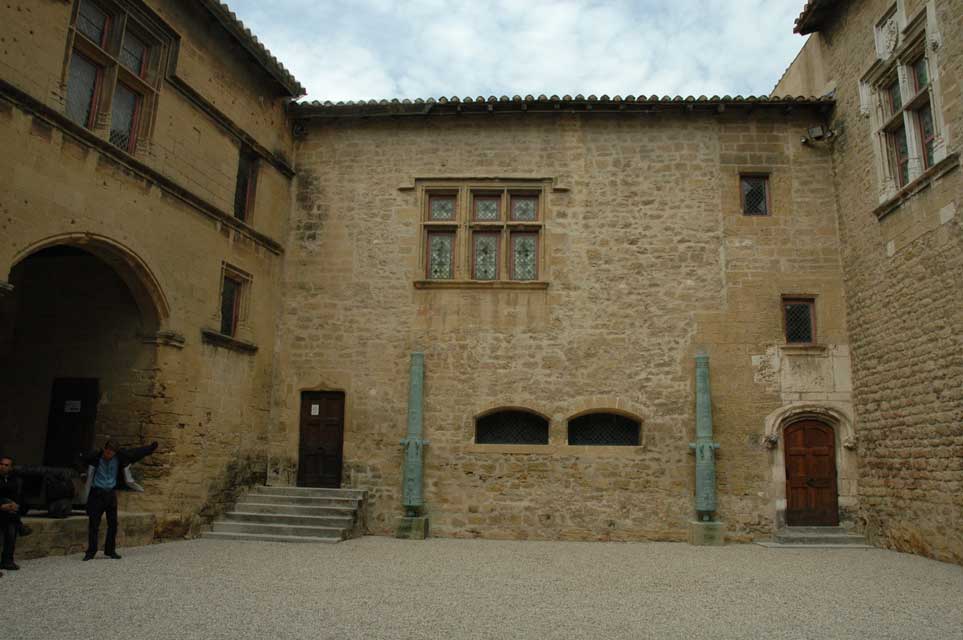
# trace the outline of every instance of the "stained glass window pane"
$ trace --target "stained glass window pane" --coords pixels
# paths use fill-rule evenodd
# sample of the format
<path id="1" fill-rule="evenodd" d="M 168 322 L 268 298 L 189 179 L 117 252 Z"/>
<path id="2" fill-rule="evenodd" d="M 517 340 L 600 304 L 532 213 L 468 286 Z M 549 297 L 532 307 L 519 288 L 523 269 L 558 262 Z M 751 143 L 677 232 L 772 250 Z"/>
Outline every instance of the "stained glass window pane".
<path id="1" fill-rule="evenodd" d="M 548 435 L 549 425 L 548 421 L 537 415 L 522 411 L 503 411 L 479 418 L 476 425 L 476 444 L 548 444 Z"/>
<path id="2" fill-rule="evenodd" d="M 429 243 L 428 277 L 431 279 L 451 279 L 453 276 L 453 246 L 454 234 L 446 233 L 434 233 L 429 235 Z"/>
<path id="3" fill-rule="evenodd" d="M 455 215 L 455 197 L 431 197 L 429 201 L 429 218 L 432 220 L 453 220 Z"/>
<path id="4" fill-rule="evenodd" d="M 905 127 L 899 127 L 892 135 L 897 167 L 898 177 L 900 185 L 904 185 L 909 181 L 908 158 L 908 147 Z"/>
<path id="5" fill-rule="evenodd" d="M 799 301 L 797 302 L 787 301 L 784 306 L 785 310 L 785 321 L 786 339 L 787 343 L 813 343 L 812 311 L 812 303 L 808 301 Z"/>
<path id="6" fill-rule="evenodd" d="M 474 200 L 475 214 L 474 216 L 476 220 L 485 221 L 498 221 L 500 217 L 499 207 L 500 209 L 500 198 L 480 197 Z"/>
<path id="7" fill-rule="evenodd" d="M 568 444 L 575 445 L 638 446 L 640 442 L 640 423 L 622 415 L 607 413 L 595 413 L 578 417 L 570 421 L 568 427 Z"/>
<path id="8" fill-rule="evenodd" d="M 103 40 L 107 26 L 107 14 L 99 7 L 88 0 L 83 0 L 80 5 L 76 23 L 76 28 L 91 40 L 99 45 Z"/>
<path id="9" fill-rule="evenodd" d="M 514 221 L 535 221 L 537 218 L 537 197 L 520 197 L 516 196 L 511 198 L 511 219 Z"/>
<path id="10" fill-rule="evenodd" d="M 533 234 L 512 234 L 512 258 L 513 262 L 512 277 L 515 280 L 535 280 L 537 277 L 537 236 Z"/>
<path id="11" fill-rule="evenodd" d="M 111 121 L 110 136 L 111 143 L 125 150 L 129 150 L 133 132 L 132 130 L 137 106 L 138 96 L 122 84 L 118 83 L 113 97 Z"/>
<path id="12" fill-rule="evenodd" d="M 67 88 L 66 111 L 67 116 L 78 125 L 86 127 L 90 121 L 91 111 L 97 80 L 98 68 L 93 64 L 78 54 L 74 53 L 71 58 Z"/>
<path id="13" fill-rule="evenodd" d="M 894 114 L 902 108 L 902 98 L 901 96 L 899 82 L 897 81 L 891 84 L 887 89 L 890 99 L 891 114 Z"/>
<path id="14" fill-rule="evenodd" d="M 493 280 L 497 279 L 498 249 L 499 235 L 490 233 L 479 233 L 474 235 L 474 257 L 473 278 L 477 280 Z"/>
<path id="15" fill-rule="evenodd" d="M 138 38 L 130 33 L 125 33 L 122 46 L 119 57 L 121 63 L 127 68 L 135 74 L 140 75 L 143 65 L 147 50 L 146 44 Z"/>
<path id="16" fill-rule="evenodd" d="M 928 84 L 928 70 L 926 60 L 926 58 L 920 58 L 913 66 L 913 68 L 917 92 Z"/>
<path id="17" fill-rule="evenodd" d="M 768 215 L 768 198 L 767 194 L 768 184 L 768 178 L 764 176 L 742 176 L 741 183 L 743 202 L 743 213 L 746 215 Z"/>

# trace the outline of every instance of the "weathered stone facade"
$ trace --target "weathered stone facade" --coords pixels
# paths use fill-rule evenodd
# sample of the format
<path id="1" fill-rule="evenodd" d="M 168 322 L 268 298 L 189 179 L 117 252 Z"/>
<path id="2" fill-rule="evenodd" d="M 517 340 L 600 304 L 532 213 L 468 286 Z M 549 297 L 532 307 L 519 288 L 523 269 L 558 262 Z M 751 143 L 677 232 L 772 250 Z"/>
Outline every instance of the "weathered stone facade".
<path id="1" fill-rule="evenodd" d="M 836 106 L 831 127 L 841 133 L 832 146 L 849 329 L 852 340 L 854 398 L 856 405 L 858 451 L 861 461 L 859 487 L 860 514 L 870 535 L 879 545 L 963 563 L 963 303 L 963 235 L 960 220 L 963 184 L 958 158 L 963 145 L 963 3 L 958 0 L 868 0 L 834 3 L 806 29 L 819 44 L 827 77 L 799 84 L 791 81 L 806 74 L 790 74 L 773 93 L 835 89 Z M 943 166 L 924 174 L 887 199 L 874 167 L 880 156 L 873 146 L 872 97 L 859 85 L 874 64 L 884 64 L 892 58 L 878 54 L 873 29 L 893 7 L 902 19 L 901 34 L 917 19 L 925 22 L 926 54 L 942 110 L 942 128 L 936 132 L 945 148 Z M 900 34 L 894 54 L 907 42 Z"/>
<path id="2" fill-rule="evenodd" d="M 98 379 L 97 440 L 160 441 L 162 451 L 145 465 L 146 494 L 129 496 L 125 507 L 155 513 L 160 536 L 190 534 L 222 510 L 245 484 L 298 482 L 302 391 L 344 393 L 344 486 L 369 490 L 369 532 L 388 535 L 401 511 L 401 469 L 410 353 L 425 352 L 425 509 L 434 535 L 561 539 L 684 539 L 693 510 L 694 354 L 702 348 L 710 355 L 720 516 L 732 541 L 763 538 L 787 521 L 787 427 L 808 419 L 831 427 L 839 519 L 885 545 L 959 562 L 961 558 L 961 362 L 960 248 L 961 0 L 900 0 L 899 11 L 910 19 L 924 9 L 928 33 L 940 34 L 932 55 L 940 98 L 940 169 L 885 197 L 860 84 L 876 55 L 875 27 L 889 6 L 883 1 L 809 3 L 801 24 L 819 28 L 769 99 L 560 98 L 290 105 L 304 91 L 216 0 L 117 0 L 115 5 L 152 36 L 138 143 L 123 149 L 110 142 L 113 84 L 125 74 L 76 32 L 77 1 L 41 0 L 0 5 L 0 141 L 4 146 L 0 195 L 0 360 L 0 413 L 0 445 L 26 464 L 43 456 L 53 379 Z M 500 409 L 524 409 L 549 421 L 547 445 L 476 443 L 476 420 Z M 103 63 L 102 104 L 85 127 L 66 117 L 67 78 L 74 51 Z M 568 421 L 599 410 L 640 422 L 641 442 L 631 446 L 568 445 Z M 470 213 L 475 197 L 537 198 L 535 219 L 480 224 Z M 783 317 L 787 299 L 812 302 L 814 340 L 789 345 Z M 501 237 L 494 282 L 471 277 L 474 232 Z M 454 249 L 451 278 L 429 279 L 429 234 L 443 233 Z M 527 235 L 534 248 L 533 277 L 516 278 L 507 254 L 515 233 Z M 742 176 L 767 178 L 766 215 L 744 215 Z M 225 273 L 242 288 L 229 331 L 222 321 Z M 428 220 L 430 197 L 451 197 L 459 214 L 441 222 Z M 256 190 L 238 190 L 248 162 L 256 167 Z M 834 98 L 779 99 L 778 95 L 823 95 L 835 90 Z"/>
<path id="3" fill-rule="evenodd" d="M 52 380 L 60 378 L 100 379 L 96 444 L 111 436 L 123 446 L 158 440 L 160 451 L 145 463 L 146 493 L 127 496 L 127 509 L 155 512 L 161 535 L 183 535 L 201 524 L 197 514 L 215 511 L 231 499 L 238 483 L 262 482 L 283 249 L 278 241 L 286 234 L 291 147 L 282 97 L 289 92 L 243 49 L 202 4 L 169 1 L 120 3 L 172 41 L 152 45 L 160 58 L 157 110 L 144 109 L 141 117 L 152 121 L 132 153 L 107 142 L 108 113 L 100 113 L 92 129 L 81 128 L 65 117 L 66 57 L 72 50 L 74 1 L 17 1 L 0 5 L 0 78 L 0 138 L 5 152 L 0 160 L 0 280 L 5 293 L 0 301 L 0 445 L 21 463 L 40 463 L 44 450 Z M 202 340 L 202 329 L 218 329 L 222 262 L 242 270 L 251 276 L 237 336 L 242 351 Z M 254 147 L 260 157 L 256 199 L 248 225 L 232 215 L 240 145 Z"/>

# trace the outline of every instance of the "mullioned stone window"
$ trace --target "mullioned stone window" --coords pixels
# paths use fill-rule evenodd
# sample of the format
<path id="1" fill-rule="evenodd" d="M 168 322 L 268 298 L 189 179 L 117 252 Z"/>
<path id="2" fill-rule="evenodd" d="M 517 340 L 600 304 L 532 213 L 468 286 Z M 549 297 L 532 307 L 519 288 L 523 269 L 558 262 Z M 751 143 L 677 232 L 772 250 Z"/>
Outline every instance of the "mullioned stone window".
<path id="1" fill-rule="evenodd" d="M 147 140 L 152 129 L 158 91 L 170 42 L 170 36 L 152 24 L 152 18 L 140 4 L 119 0 L 75 0 L 68 37 L 68 52 L 64 69 L 65 99 L 65 114 L 78 125 L 99 132 L 118 148 L 132 154 Z"/>
<path id="2" fill-rule="evenodd" d="M 422 220 L 424 243 L 424 277 L 426 283 L 481 284 L 516 283 L 536 283 L 541 279 L 545 212 L 544 191 L 541 184 L 478 183 L 447 186 L 426 186 L 423 192 Z"/>
<path id="3" fill-rule="evenodd" d="M 874 136 L 873 141 L 880 187 L 879 202 L 887 200 L 942 161 L 947 155 L 946 129 L 942 120 L 941 96 L 937 65 L 941 41 L 938 33 L 933 2 L 929 3 L 910 20 L 906 19 L 902 0 L 887 11 L 874 28 L 877 58 L 861 80 L 861 108 L 869 116 Z"/>

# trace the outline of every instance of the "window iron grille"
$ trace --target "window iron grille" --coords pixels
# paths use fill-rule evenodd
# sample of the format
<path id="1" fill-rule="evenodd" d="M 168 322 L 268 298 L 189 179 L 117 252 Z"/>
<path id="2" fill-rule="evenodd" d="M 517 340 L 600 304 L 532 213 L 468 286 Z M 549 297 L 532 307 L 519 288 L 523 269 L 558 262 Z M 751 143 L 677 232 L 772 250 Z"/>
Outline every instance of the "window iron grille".
<path id="1" fill-rule="evenodd" d="M 743 213 L 746 215 L 769 215 L 768 200 L 768 178 L 765 176 L 742 176 L 741 182 L 743 205 Z"/>
<path id="2" fill-rule="evenodd" d="M 568 445 L 610 446 L 638 446 L 640 442 L 640 423 L 630 418 L 618 414 L 606 413 L 592 413 L 570 420 L 568 427 Z"/>
<path id="3" fill-rule="evenodd" d="M 476 423 L 476 444 L 533 444 L 537 445 L 548 444 L 549 423 L 545 418 L 529 412 L 513 410 L 493 413 L 478 419 Z"/>
<path id="4" fill-rule="evenodd" d="M 814 335 L 812 318 L 813 302 L 808 300 L 784 301 L 786 343 L 807 344 L 814 342 Z"/>

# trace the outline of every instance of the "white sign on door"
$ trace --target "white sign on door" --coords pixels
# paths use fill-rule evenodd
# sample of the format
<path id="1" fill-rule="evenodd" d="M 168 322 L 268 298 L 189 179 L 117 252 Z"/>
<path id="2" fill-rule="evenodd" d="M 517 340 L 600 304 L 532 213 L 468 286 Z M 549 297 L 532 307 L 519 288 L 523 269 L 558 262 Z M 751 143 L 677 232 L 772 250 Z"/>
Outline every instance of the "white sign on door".
<path id="1" fill-rule="evenodd" d="M 318 416 L 320 413 L 320 405 L 318 404 L 312 404 L 311 407 L 311 416 Z"/>
<path id="2" fill-rule="evenodd" d="M 80 400 L 66 400 L 64 406 L 64 413 L 80 413 L 82 404 Z"/>

